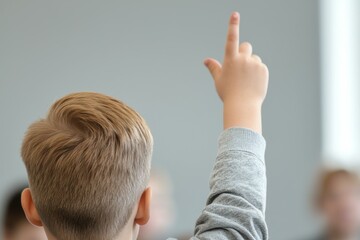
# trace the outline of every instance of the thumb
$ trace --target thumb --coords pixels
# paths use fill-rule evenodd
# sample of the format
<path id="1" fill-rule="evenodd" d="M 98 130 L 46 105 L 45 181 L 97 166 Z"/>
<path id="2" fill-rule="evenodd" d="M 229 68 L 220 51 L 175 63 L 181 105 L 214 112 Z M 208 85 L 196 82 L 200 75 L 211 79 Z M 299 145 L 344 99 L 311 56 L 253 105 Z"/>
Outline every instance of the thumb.
<path id="1" fill-rule="evenodd" d="M 206 60 L 205 58 L 204 64 L 208 69 L 214 80 L 217 80 L 219 77 L 220 76 L 222 67 L 220 63 L 216 60 L 211 58 L 207 58 Z"/>

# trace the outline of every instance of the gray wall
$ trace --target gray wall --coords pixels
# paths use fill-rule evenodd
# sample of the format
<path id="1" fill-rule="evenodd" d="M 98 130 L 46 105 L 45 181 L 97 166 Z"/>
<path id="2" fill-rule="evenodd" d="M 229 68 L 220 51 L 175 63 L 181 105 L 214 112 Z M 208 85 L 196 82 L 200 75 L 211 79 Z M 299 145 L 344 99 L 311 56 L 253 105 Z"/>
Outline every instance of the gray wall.
<path id="1" fill-rule="evenodd" d="M 264 134 L 268 142 L 267 156 L 268 176 L 268 203 L 267 218 L 272 239 L 286 240 L 305 235 L 315 229 L 313 217 L 307 203 L 320 150 L 319 68 L 318 39 L 318 10 L 317 1 L 311 0 L 296 1 L 280 0 L 258 1 L 216 1 L 202 0 L 160 1 L 90 1 L 0 0 L 0 193 L 2 200 L 7 190 L 16 183 L 25 178 L 25 171 L 20 159 L 19 150 L 23 133 L 31 122 L 43 116 L 52 102 L 67 93 L 78 91 L 98 91 L 120 98 L 138 110 L 147 120 L 152 129 L 155 139 L 154 165 L 167 169 L 173 178 L 179 218 L 173 232 L 191 231 L 196 218 L 204 205 L 208 190 L 208 180 L 216 152 L 217 138 L 222 126 L 221 104 L 214 91 L 211 78 L 202 64 L 204 58 L 210 56 L 221 59 L 228 16 L 234 9 L 241 12 L 242 26 L 241 31 L 242 39 L 253 42 L 255 52 L 259 54 L 268 65 L 271 73 L 271 83 L 267 100 L 264 107 Z"/>

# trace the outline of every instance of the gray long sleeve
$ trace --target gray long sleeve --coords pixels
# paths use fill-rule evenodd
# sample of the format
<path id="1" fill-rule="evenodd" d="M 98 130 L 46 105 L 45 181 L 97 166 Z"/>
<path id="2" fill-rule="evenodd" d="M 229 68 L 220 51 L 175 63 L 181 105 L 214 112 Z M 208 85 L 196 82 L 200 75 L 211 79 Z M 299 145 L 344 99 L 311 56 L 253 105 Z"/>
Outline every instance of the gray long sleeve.
<path id="1" fill-rule="evenodd" d="M 266 190 L 266 177 L 264 157 L 266 144 L 264 138 L 260 135 L 250 130 L 241 128 L 232 128 L 226 130 L 220 135 L 219 142 L 219 148 L 217 157 L 210 182 L 210 194 L 208 198 L 206 207 L 197 221 L 195 231 L 195 236 L 190 240 L 233 240 L 239 240 L 243 239 L 250 240 L 268 240 L 268 232 L 265 220 Z"/>

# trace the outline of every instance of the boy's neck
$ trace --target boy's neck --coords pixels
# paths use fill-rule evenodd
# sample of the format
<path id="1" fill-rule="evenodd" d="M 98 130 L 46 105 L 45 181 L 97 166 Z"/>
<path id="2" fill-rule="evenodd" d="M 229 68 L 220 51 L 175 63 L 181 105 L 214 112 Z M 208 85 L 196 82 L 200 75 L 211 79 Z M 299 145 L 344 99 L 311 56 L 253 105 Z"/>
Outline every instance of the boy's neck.
<path id="1" fill-rule="evenodd" d="M 136 225 L 132 227 L 134 228 L 125 227 L 121 233 L 117 236 L 115 240 L 136 240 L 138 235 L 139 230 L 139 226 L 137 225 Z M 57 240 L 56 238 L 45 229 L 45 230 L 48 240 Z"/>

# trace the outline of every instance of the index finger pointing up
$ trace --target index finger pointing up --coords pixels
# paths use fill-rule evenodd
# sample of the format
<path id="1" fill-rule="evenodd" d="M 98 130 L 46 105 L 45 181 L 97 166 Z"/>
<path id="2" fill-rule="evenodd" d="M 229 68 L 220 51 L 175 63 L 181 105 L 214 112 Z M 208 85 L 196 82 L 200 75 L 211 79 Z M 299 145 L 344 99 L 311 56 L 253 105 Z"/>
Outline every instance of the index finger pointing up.
<path id="1" fill-rule="evenodd" d="M 231 15 L 230 19 L 227 36 L 226 46 L 225 53 L 226 56 L 235 56 L 237 53 L 238 55 L 239 39 L 239 30 L 240 18 L 239 13 L 235 12 Z"/>

